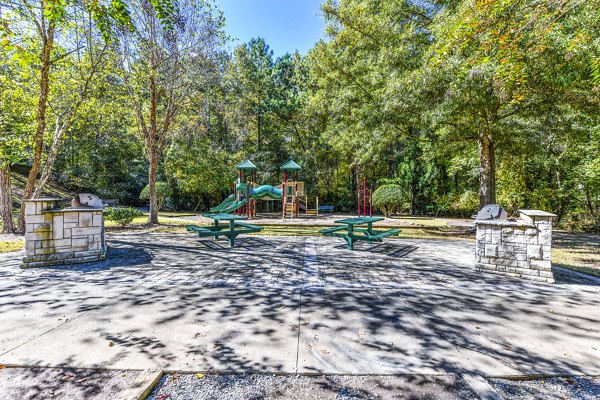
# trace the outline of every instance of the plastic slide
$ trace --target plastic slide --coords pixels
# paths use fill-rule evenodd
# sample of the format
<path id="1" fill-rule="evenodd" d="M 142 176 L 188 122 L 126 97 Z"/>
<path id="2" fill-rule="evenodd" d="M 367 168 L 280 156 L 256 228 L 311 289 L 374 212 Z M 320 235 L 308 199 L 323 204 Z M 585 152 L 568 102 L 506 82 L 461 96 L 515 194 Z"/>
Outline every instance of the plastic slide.
<path id="1" fill-rule="evenodd" d="M 230 205 L 226 207 L 219 210 L 219 213 L 229 213 L 241 207 L 247 203 L 247 201 L 245 198 L 244 200 L 238 201 L 233 201 L 235 202 L 228 204 Z"/>
<path id="2" fill-rule="evenodd" d="M 266 197 L 277 200 L 280 200 L 282 195 L 282 190 L 269 185 L 262 185 L 256 188 L 250 189 L 250 197 L 256 200 L 261 199 Z M 234 195 L 232 194 L 225 199 L 222 203 L 217 206 L 210 209 L 210 213 L 229 213 L 241 207 L 248 202 L 246 200 L 236 201 Z M 238 190 L 245 190 L 247 186 L 238 184 Z"/>
<path id="3" fill-rule="evenodd" d="M 211 214 L 212 213 L 216 213 L 223 212 L 221 211 L 231 205 L 231 203 L 235 201 L 235 197 L 233 193 L 232 195 L 228 196 L 222 203 L 217 206 L 210 209 Z"/>
<path id="4" fill-rule="evenodd" d="M 262 185 L 254 189 L 251 189 L 250 193 L 250 197 L 255 200 L 260 199 L 267 197 L 273 199 L 280 200 L 282 195 L 282 190 L 274 187 L 270 185 Z"/>

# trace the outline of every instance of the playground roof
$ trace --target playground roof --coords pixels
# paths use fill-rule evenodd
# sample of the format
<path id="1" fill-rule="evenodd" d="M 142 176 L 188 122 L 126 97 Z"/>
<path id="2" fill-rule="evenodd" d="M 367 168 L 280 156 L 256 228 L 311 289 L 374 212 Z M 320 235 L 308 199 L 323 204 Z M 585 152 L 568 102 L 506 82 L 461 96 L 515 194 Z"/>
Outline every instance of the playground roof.
<path id="1" fill-rule="evenodd" d="M 297 171 L 301 170 L 301 166 L 296 163 L 292 160 L 290 160 L 279 168 L 283 171 Z"/>
<path id="2" fill-rule="evenodd" d="M 237 165 L 236 168 L 236 169 L 241 170 L 257 170 L 257 168 L 251 161 L 247 160 L 242 163 Z"/>

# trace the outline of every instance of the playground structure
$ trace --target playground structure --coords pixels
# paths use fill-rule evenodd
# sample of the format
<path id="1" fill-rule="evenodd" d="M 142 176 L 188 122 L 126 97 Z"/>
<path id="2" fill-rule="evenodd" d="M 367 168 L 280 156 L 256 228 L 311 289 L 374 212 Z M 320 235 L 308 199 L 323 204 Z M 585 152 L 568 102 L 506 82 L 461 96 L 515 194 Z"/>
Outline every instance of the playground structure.
<path id="1" fill-rule="evenodd" d="M 299 218 L 301 210 L 306 218 L 310 216 L 318 218 L 318 196 L 315 201 L 316 208 L 309 208 L 304 182 L 298 181 L 298 174 L 301 168 L 298 164 L 291 160 L 280 167 L 283 174 L 282 184 L 276 186 L 266 185 L 259 185 L 255 184 L 257 167 L 251 161 L 247 160 L 235 167 L 239 172 L 239 177 L 233 188 L 233 193 L 217 206 L 210 209 L 210 213 L 234 213 L 234 215 L 244 215 L 250 219 L 256 216 L 257 200 L 280 200 L 282 207 L 282 219 Z M 293 174 L 293 178 L 288 179 L 288 173 Z"/>
<path id="2" fill-rule="evenodd" d="M 372 189 L 370 186 L 367 192 L 367 187 L 366 178 L 362 178 L 362 183 L 360 177 L 357 177 L 357 201 L 358 199 L 357 213 L 358 217 L 366 217 L 368 212 L 368 216 L 372 218 Z"/>

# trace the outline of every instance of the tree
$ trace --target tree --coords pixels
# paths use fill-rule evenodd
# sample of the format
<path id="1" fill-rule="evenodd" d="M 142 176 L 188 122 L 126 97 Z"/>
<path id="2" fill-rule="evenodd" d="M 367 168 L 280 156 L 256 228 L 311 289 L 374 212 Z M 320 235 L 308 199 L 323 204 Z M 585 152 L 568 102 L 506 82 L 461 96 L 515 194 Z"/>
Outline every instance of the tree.
<path id="1" fill-rule="evenodd" d="M 125 3 L 121 0 L 115 0 L 106 5 L 100 2 L 81 3 L 76 1 L 59 2 L 43 0 L 32 2 L 24 0 L 10 0 L 3 5 L 7 16 L 3 15 L 0 27 L 0 32 L 3 37 L 3 46 L 10 47 L 22 62 L 38 65 L 38 89 L 35 130 L 32 137 L 33 153 L 31 167 L 25 188 L 19 216 L 19 230 L 24 231 L 25 199 L 39 196 L 50 174 L 59 149 L 60 141 L 71 124 L 87 94 L 93 77 L 106 51 L 92 51 L 91 43 L 95 40 L 96 31 L 93 27 L 97 26 L 105 38 L 109 38 L 111 27 L 115 24 L 128 24 L 129 18 Z M 68 106 L 59 108 L 51 146 L 46 151 L 45 140 L 47 121 L 47 114 L 52 84 L 52 70 L 59 63 L 75 55 L 79 61 L 78 79 L 76 85 L 70 87 Z M 34 40 L 20 41 L 28 36 L 29 30 L 35 32 Z M 10 37 L 7 33 L 14 33 L 17 29 L 21 30 Z M 42 165 L 44 158 L 46 163 L 42 171 Z M 61 97 L 56 101 L 60 103 Z"/>
<path id="2" fill-rule="evenodd" d="M 158 224 L 158 202 L 156 183 L 159 166 L 171 134 L 181 112 L 195 100 L 203 88 L 205 70 L 215 67 L 214 58 L 223 38 L 222 30 L 223 22 L 221 14 L 213 9 L 209 3 L 185 0 L 164 9 L 155 9 L 148 0 L 140 0 L 133 3 L 131 15 L 135 27 L 133 31 L 124 29 L 120 31 L 115 47 L 121 57 L 121 69 L 123 81 L 127 88 L 130 100 L 136 116 L 140 134 L 149 163 L 148 177 L 150 208 L 148 223 Z"/>
<path id="3" fill-rule="evenodd" d="M 26 64 L 18 64 L 5 57 L 0 59 L 0 199 L 0 214 L 2 226 L 1 233 L 10 233 L 14 231 L 11 182 L 11 166 L 25 158 L 29 132 L 33 125 L 33 98 L 30 91 L 32 84 L 33 70 Z M 8 42 L 0 44 L 8 55 L 14 55 L 14 50 Z M 5 36 L 12 38 L 11 32 L 5 32 Z"/>
<path id="4" fill-rule="evenodd" d="M 598 0 L 557 2 L 550 0 L 531 2 L 509 1 L 461 1 L 454 7 L 448 7 L 437 15 L 432 30 L 436 40 L 429 53 L 431 62 L 424 63 L 420 80 L 429 82 L 424 86 L 434 90 L 427 93 L 435 105 L 430 116 L 438 132 L 457 136 L 463 140 L 475 140 L 479 148 L 480 206 L 496 202 L 496 153 L 498 148 L 513 142 L 514 133 L 524 134 L 528 131 L 514 129 L 516 120 L 522 118 L 538 117 L 549 111 L 563 113 L 566 109 L 558 105 L 565 100 L 573 107 L 591 110 L 598 97 L 593 95 L 593 86 L 597 84 L 598 40 L 599 29 Z"/>

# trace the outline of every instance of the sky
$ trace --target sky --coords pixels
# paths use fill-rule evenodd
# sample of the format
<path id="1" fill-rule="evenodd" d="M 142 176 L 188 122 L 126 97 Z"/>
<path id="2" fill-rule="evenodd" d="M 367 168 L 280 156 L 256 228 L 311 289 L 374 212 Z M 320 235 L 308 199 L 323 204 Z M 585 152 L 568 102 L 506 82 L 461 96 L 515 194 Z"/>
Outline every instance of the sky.
<path id="1" fill-rule="evenodd" d="M 225 31 L 234 41 L 235 45 L 247 42 L 254 37 L 263 37 L 276 57 L 281 56 L 288 52 L 293 53 L 296 49 L 302 54 L 307 54 L 308 50 L 321 38 L 324 25 L 323 19 L 320 15 L 320 6 L 321 0 L 215 0 L 215 2 L 224 13 L 226 21 Z"/>

